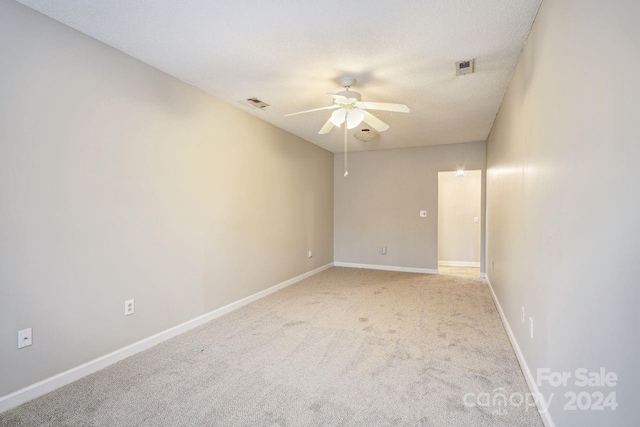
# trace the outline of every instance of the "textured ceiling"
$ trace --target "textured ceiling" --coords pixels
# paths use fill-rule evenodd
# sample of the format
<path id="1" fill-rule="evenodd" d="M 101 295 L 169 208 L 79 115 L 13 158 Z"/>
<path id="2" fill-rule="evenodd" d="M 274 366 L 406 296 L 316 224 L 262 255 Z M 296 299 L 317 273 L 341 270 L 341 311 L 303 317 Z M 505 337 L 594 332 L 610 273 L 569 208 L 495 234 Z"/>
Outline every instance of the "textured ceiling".
<path id="1" fill-rule="evenodd" d="M 373 112 L 392 127 L 373 141 L 366 143 L 350 138 L 350 150 L 382 149 L 477 141 L 484 141 L 487 137 L 511 74 L 530 29 L 541 0 L 352 0 L 348 1 L 240 0 L 19 0 L 24 4 L 174 76 L 223 99 L 277 126 L 334 152 L 342 152 L 342 134 L 337 128 L 327 135 L 316 134 L 331 113 L 323 111 L 285 118 L 286 113 L 331 105 L 331 99 L 325 93 L 339 91 L 338 77 L 349 75 L 359 79 L 355 89 L 368 101 L 406 103 L 411 109 L 410 114 Z M 455 77 L 455 61 L 476 58 L 476 74 Z M 265 112 L 239 101 L 250 97 L 256 97 L 272 105 Z"/>

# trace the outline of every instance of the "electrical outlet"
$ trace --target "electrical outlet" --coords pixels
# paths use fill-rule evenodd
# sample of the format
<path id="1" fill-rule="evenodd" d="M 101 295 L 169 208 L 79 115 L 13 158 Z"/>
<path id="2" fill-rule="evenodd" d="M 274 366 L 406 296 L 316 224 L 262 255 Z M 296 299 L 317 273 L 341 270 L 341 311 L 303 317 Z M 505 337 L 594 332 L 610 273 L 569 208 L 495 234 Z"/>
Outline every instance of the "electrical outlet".
<path id="1" fill-rule="evenodd" d="M 423 210 L 419 211 L 420 218 L 421 217 L 426 218 L 427 216 L 427 212 L 426 210 Z"/>
<path id="2" fill-rule="evenodd" d="M 383 254 L 385 254 L 385 256 L 387 252 L 387 248 L 386 246 L 382 246 L 381 249 L 380 253 Z"/>
<path id="3" fill-rule="evenodd" d="M 24 348 L 32 345 L 32 328 L 22 330 L 18 331 L 18 349 Z"/>
<path id="4" fill-rule="evenodd" d="M 522 323 L 525 323 L 525 309 L 523 305 L 521 308 L 521 319 Z"/>
<path id="5" fill-rule="evenodd" d="M 311 250 L 309 250 L 308 253 L 308 258 L 312 258 L 313 254 Z"/>
<path id="6" fill-rule="evenodd" d="M 533 339 L 534 335 L 534 320 L 530 317 L 529 316 L 530 326 L 530 338 Z"/>
<path id="7" fill-rule="evenodd" d="M 124 311 L 125 316 L 131 315 L 134 314 L 135 310 L 135 301 L 136 300 L 133 299 L 125 301 L 125 313 Z"/>

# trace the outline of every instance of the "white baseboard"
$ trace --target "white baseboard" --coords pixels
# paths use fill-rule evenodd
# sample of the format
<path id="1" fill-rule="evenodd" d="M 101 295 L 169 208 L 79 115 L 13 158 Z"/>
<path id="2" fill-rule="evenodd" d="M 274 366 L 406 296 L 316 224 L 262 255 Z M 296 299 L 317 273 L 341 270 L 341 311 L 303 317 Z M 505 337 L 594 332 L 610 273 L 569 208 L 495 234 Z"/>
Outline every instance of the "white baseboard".
<path id="1" fill-rule="evenodd" d="M 480 262 L 457 261 L 438 261 L 439 266 L 440 265 L 447 266 L 468 267 L 480 267 Z"/>
<path id="2" fill-rule="evenodd" d="M 546 427 L 555 427 L 555 425 L 548 410 L 543 406 L 545 401 L 538 388 L 535 380 L 522 353 L 514 334 L 498 300 L 496 295 L 490 282 L 489 277 L 485 275 L 486 281 L 496 307 L 515 353 L 524 375 L 527 383 L 531 392 L 535 397 L 539 412 L 543 422 Z"/>
<path id="3" fill-rule="evenodd" d="M 407 272 L 416 273 L 435 274 L 439 274 L 439 271 L 436 269 L 431 269 L 408 267 L 392 266 L 382 265 L 360 264 L 356 263 L 340 262 L 334 262 L 334 266 L 339 267 L 359 268 L 366 269 L 381 270 L 390 271 Z"/>
<path id="4" fill-rule="evenodd" d="M 283 282 L 264 290 L 222 307 L 132 344 L 73 368 L 31 385 L 10 394 L 0 397 L 0 413 L 20 405 L 100 370 L 115 363 L 201 325 L 259 299 L 318 273 L 332 267 L 334 263 L 330 263 Z"/>

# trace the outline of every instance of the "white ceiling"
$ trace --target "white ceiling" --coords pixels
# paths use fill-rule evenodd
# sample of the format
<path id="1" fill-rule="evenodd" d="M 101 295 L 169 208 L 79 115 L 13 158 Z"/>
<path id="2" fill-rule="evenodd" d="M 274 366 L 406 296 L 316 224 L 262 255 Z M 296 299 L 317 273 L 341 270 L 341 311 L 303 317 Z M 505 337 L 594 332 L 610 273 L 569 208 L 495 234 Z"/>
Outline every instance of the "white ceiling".
<path id="1" fill-rule="evenodd" d="M 339 91 L 338 77 L 349 75 L 358 78 L 357 90 L 364 100 L 407 104 L 411 109 L 410 114 L 373 112 L 392 127 L 373 142 L 363 143 L 351 138 L 350 150 L 384 149 L 486 140 L 511 75 L 534 19 L 541 0 L 312 0 L 308 1 L 294 0 L 18 0 L 24 4 L 174 76 L 225 100 L 281 128 L 334 152 L 342 152 L 341 132 L 336 129 L 324 136 L 316 133 L 330 116 L 330 110 L 285 118 L 285 114 L 332 104 L 326 93 Z M 476 74 L 455 77 L 455 61 L 476 58 Z M 238 101 L 255 96 L 272 105 L 268 110 L 262 111 Z"/>

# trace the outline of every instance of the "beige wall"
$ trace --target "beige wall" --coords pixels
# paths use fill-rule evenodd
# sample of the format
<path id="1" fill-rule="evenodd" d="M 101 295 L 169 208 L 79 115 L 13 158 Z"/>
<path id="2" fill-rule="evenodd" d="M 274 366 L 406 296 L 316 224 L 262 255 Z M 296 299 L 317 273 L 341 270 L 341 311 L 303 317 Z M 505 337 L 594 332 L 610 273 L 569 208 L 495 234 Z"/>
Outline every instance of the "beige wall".
<path id="1" fill-rule="evenodd" d="M 438 172 L 463 168 L 485 170 L 485 143 L 465 143 L 425 147 L 349 153 L 349 177 L 343 177 L 343 154 L 335 154 L 334 179 L 335 193 L 335 261 L 341 262 L 428 269 L 437 270 Z M 419 217 L 419 210 L 428 210 L 427 218 Z M 380 246 L 388 246 L 387 255 L 380 254 Z"/>
<path id="2" fill-rule="evenodd" d="M 565 389 L 542 386 L 545 396 L 555 393 L 551 413 L 558 426 L 630 426 L 638 423 L 637 399 L 640 382 L 638 359 L 640 340 L 638 315 L 640 264 L 637 259 L 640 248 L 640 196 L 638 170 L 640 155 L 640 128 L 637 121 L 640 108 L 640 27 L 637 22 L 640 12 L 638 1 L 544 0 L 488 140 L 487 163 L 487 262 L 495 261 L 495 268 L 487 273 L 526 360 L 534 375 L 537 368 L 571 372 L 580 367 L 595 370 L 603 367 L 618 374 L 619 382 L 616 388 L 601 391 L 616 391 L 619 407 L 614 411 L 563 411 Z M 521 305 L 535 321 L 534 339 L 529 338 L 527 325 L 520 321 Z M 576 392 L 595 390 L 572 386 L 568 390 Z"/>
<path id="3" fill-rule="evenodd" d="M 452 171 L 438 173 L 438 262 L 452 262 L 475 263 L 480 264 L 481 254 L 481 224 L 482 170 L 466 171 L 467 175 L 463 177 L 456 177 Z M 478 222 L 473 221 L 477 218 Z"/>
<path id="4" fill-rule="evenodd" d="M 0 396 L 80 364 L 229 303 L 333 261 L 333 155 L 140 62 L 14 2 L 0 0 L 0 238 Z M 16 350 L 17 330 L 34 327 L 34 346 Z M 136 298 L 136 314 L 123 316 L 125 299 Z M 307 259 L 308 249 L 314 250 L 314 258 Z"/>

